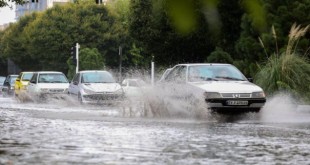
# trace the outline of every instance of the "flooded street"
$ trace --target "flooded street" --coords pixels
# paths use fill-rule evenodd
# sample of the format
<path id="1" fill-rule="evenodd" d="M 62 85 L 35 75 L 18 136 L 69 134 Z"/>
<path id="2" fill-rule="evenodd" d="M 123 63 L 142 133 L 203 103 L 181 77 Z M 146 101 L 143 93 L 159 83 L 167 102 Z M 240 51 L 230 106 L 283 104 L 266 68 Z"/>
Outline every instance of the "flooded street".
<path id="1" fill-rule="evenodd" d="M 166 117 L 159 117 L 127 116 L 120 107 L 88 106 L 81 106 L 64 101 L 44 104 L 26 103 L 20 103 L 10 98 L 0 98 L 0 164 L 8 165 L 17 164 L 310 164 L 310 107 L 304 106 L 284 105 L 280 102 L 286 102 L 285 98 L 271 99 L 260 113 L 251 113 L 231 116 L 210 114 L 202 118 L 184 117 L 180 118 Z"/>

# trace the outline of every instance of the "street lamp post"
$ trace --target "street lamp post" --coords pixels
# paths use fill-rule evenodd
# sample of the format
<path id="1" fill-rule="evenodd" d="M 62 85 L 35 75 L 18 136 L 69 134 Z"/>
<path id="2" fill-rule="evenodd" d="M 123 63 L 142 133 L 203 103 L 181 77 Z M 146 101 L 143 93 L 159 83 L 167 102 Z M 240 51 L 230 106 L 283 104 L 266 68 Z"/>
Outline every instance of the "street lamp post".
<path id="1" fill-rule="evenodd" d="M 77 42 L 76 45 L 76 73 L 78 73 L 79 69 L 79 50 L 80 46 Z"/>
<path id="2" fill-rule="evenodd" d="M 123 47 L 119 46 L 119 54 L 120 58 L 119 67 L 119 81 L 123 80 L 122 79 L 122 48 Z"/>
<path id="3" fill-rule="evenodd" d="M 151 84 L 153 87 L 154 83 L 154 71 L 155 73 L 154 68 L 154 56 L 152 56 L 151 67 Z"/>

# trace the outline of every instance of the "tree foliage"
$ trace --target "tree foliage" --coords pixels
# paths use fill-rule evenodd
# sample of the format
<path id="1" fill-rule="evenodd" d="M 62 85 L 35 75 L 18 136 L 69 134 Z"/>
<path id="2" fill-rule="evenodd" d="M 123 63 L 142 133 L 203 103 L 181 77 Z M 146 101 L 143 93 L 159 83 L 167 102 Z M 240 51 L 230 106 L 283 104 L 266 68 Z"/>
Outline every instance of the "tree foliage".
<path id="1" fill-rule="evenodd" d="M 105 6 L 101 5 L 97 5 L 93 2 L 86 1 L 73 4 L 71 3 L 61 6 L 56 6 L 43 12 L 35 13 L 26 16 L 16 23 L 11 25 L 4 33 L 1 39 L 1 45 L 5 45 L 0 48 L 1 54 L 4 58 L 10 58 L 24 70 L 55 70 L 55 68 L 60 71 L 67 72 L 69 68 L 66 62 L 70 57 L 71 46 L 78 42 L 82 47 L 97 48 L 103 59 L 105 57 L 107 58 L 106 63 L 112 66 L 117 66 L 118 62 L 118 46 L 122 43 L 126 43 L 125 39 L 127 38 L 126 30 L 116 26 L 116 18 L 110 14 Z M 121 41 L 120 36 L 125 38 Z"/>
<path id="2" fill-rule="evenodd" d="M 18 4 L 24 4 L 25 2 L 25 0 L 0 0 L 0 7 L 10 6 L 10 2 L 12 2 Z"/>
<path id="3" fill-rule="evenodd" d="M 96 48 L 82 48 L 79 52 L 79 70 L 97 70 L 104 69 L 105 67 L 105 65 L 104 58 Z M 72 61 L 72 57 L 67 60 L 67 63 L 69 67 L 68 74 L 67 74 L 69 78 L 72 78 L 74 75 L 76 71 L 76 65 L 73 65 Z"/>
<path id="4" fill-rule="evenodd" d="M 256 82 L 264 88 L 267 93 L 272 94 L 278 91 L 287 91 L 293 94 L 302 98 L 308 98 L 308 101 L 310 101 L 310 87 L 309 83 L 310 79 L 310 65 L 309 61 L 306 57 L 301 55 L 299 51 L 297 51 L 298 45 L 299 40 L 305 35 L 310 26 L 310 25 L 303 28 L 294 24 L 291 29 L 290 32 L 287 45 L 284 47 L 287 49 L 276 51 L 279 53 L 273 53 L 268 59 L 264 65 L 260 65 L 260 69 L 256 76 Z M 276 32 L 275 34 L 274 37 L 276 36 Z M 263 41 L 262 44 L 264 46 Z"/>

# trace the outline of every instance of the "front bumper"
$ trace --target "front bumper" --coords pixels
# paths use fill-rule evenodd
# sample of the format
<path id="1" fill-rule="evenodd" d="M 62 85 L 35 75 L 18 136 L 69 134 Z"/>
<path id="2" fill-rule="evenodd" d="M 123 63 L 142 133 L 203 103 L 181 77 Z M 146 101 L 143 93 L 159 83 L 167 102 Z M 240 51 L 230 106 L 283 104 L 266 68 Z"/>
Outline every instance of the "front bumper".
<path id="1" fill-rule="evenodd" d="M 264 98 L 256 98 L 238 99 L 224 98 L 221 98 L 217 99 L 207 99 L 205 100 L 210 108 L 259 108 L 263 107 L 266 101 L 266 99 Z M 245 105 L 228 105 L 228 101 L 245 101 L 248 103 Z"/>
<path id="2" fill-rule="evenodd" d="M 83 103 L 113 103 L 120 101 L 122 101 L 124 98 L 124 94 L 85 94 L 81 97 L 83 97 Z"/>

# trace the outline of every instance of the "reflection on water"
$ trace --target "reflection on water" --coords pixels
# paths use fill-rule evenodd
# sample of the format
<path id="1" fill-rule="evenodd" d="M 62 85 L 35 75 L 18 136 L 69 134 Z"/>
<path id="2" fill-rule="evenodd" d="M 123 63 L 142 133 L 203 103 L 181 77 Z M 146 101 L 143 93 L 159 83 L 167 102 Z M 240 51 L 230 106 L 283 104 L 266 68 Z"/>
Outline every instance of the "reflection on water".
<path id="1" fill-rule="evenodd" d="M 18 103 L 14 100 L 0 98 L 0 164 L 127 164 L 258 164 L 309 164 L 310 133 L 309 122 L 283 122 L 279 120 L 272 122 L 272 116 L 276 115 L 278 111 L 272 112 L 269 117 L 266 108 L 259 114 L 251 113 L 231 116 L 219 115 L 207 115 L 203 118 L 191 118 L 155 117 L 123 116 L 123 107 L 85 106 L 74 105 L 65 103 L 61 104 L 48 104 Z M 302 113 L 303 119 L 310 118 L 309 114 Z M 299 116 L 295 114 L 295 120 L 298 121 Z"/>

